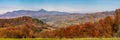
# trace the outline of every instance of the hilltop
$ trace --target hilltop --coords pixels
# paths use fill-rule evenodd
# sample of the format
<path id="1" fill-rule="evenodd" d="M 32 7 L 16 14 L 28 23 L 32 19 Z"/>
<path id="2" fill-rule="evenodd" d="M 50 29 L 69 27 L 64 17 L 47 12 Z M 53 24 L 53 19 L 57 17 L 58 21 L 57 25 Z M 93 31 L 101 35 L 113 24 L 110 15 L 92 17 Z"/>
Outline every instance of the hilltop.
<path id="1" fill-rule="evenodd" d="M 45 31 L 53 29 L 52 27 L 45 23 L 40 20 L 38 20 L 38 19 L 27 16 L 23 16 L 23 17 L 14 18 L 10 19 L 0 19 L 0 35 L 3 35 L 1 36 L 0 37 L 6 37 L 11 38 L 11 37 L 13 38 L 18 37 L 16 38 L 23 37 L 36 37 L 37 35 L 35 34 L 40 33 L 41 33 Z"/>

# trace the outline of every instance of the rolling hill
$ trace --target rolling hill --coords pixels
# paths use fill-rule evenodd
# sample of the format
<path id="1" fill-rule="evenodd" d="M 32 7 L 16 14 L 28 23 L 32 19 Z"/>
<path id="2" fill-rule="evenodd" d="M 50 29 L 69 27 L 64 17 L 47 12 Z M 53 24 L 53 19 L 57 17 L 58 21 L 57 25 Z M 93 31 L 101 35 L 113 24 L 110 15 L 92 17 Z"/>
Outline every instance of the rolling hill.
<path id="1" fill-rule="evenodd" d="M 114 11 L 107 11 L 103 12 L 89 13 L 72 13 L 66 12 L 52 11 L 48 11 L 44 9 L 42 9 L 37 11 L 27 10 L 19 10 L 11 12 L 8 12 L 2 15 L 0 15 L 0 18 L 14 18 L 22 16 L 28 16 L 39 19 L 39 20 L 43 21 L 43 22 L 48 24 L 54 27 L 58 27 L 59 28 L 70 25 L 76 24 L 80 24 L 86 22 L 88 22 L 92 20 L 96 21 L 103 18 L 107 16 L 113 16 L 114 15 Z"/>
<path id="2" fill-rule="evenodd" d="M 47 31 L 47 30 L 51 30 L 55 29 L 53 28 L 47 24 L 43 22 L 42 21 L 35 18 L 33 18 L 28 16 L 25 16 L 16 18 L 4 19 L 0 19 L 0 35 L 3 35 L 1 36 L 0 37 L 4 38 L 2 37 L 7 38 L 5 37 L 10 38 L 20 38 L 31 37 L 29 38 L 33 37 L 36 37 L 37 35 L 35 34 L 40 33 Z"/>

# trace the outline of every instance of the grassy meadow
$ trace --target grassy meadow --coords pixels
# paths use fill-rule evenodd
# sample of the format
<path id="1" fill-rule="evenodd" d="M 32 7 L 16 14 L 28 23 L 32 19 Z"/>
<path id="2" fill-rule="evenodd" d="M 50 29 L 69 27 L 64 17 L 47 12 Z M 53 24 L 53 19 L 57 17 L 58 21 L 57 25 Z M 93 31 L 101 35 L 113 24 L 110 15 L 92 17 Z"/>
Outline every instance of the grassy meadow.
<path id="1" fill-rule="evenodd" d="M 0 38 L 0 40 L 120 40 L 120 38 Z"/>

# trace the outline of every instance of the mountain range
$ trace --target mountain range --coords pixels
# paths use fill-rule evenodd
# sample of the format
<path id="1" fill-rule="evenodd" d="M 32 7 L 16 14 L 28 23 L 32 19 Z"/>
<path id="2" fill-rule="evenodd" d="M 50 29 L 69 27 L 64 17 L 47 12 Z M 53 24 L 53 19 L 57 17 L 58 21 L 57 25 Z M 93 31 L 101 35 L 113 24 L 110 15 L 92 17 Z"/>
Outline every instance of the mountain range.
<path id="1" fill-rule="evenodd" d="M 77 24 L 81 24 L 82 23 L 91 21 L 91 16 L 94 18 L 92 20 L 96 21 L 107 16 L 113 16 L 114 15 L 114 11 L 106 11 L 102 12 L 90 13 L 72 13 L 66 12 L 52 11 L 48 11 L 44 9 L 42 9 L 37 11 L 27 10 L 19 10 L 5 13 L 2 15 L 0 15 L 0 18 L 3 18 L 1 19 L 6 18 L 15 18 L 23 16 L 28 16 L 39 19 L 40 20 L 48 24 L 53 26 L 54 27 L 63 27 L 67 25 Z"/>
<path id="2" fill-rule="evenodd" d="M 65 16 L 73 14 L 71 15 L 85 15 L 90 13 L 73 13 L 65 12 L 53 11 L 47 11 L 44 9 L 42 9 L 37 11 L 27 10 L 20 10 L 9 12 L 3 13 L 5 14 L 0 15 L 0 18 L 10 18 L 24 16 L 29 16 L 33 17 L 38 18 L 45 16 L 48 16 L 53 15 L 51 16 L 56 15 L 67 15 Z M 106 12 L 100 12 L 94 13 L 95 15 L 98 14 L 108 14 L 106 15 L 113 14 L 115 12 L 113 11 L 110 11 Z"/>
<path id="3" fill-rule="evenodd" d="M 47 11 L 43 9 L 42 9 L 38 11 L 25 10 L 20 10 L 9 12 L 5 13 L 2 15 L 0 15 L 1 18 L 9 18 L 13 17 L 26 16 L 38 17 L 48 15 L 60 15 L 67 14 L 67 12 L 63 12 L 55 11 Z"/>

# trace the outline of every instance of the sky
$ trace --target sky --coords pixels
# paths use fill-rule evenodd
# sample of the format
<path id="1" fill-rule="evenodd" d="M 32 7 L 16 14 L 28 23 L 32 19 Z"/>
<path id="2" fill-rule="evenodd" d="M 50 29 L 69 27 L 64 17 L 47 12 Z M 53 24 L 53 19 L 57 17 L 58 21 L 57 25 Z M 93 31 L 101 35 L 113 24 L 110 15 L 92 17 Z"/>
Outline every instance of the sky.
<path id="1" fill-rule="evenodd" d="M 0 0 L 0 14 L 4 14 L 4 13 L 13 11 L 18 10 L 32 10 L 36 11 L 42 9 L 44 9 L 50 11 L 55 11 L 68 12 L 83 13 L 90 13 L 97 12 L 108 11 L 112 11 L 118 8 L 120 8 L 120 0 Z"/>

